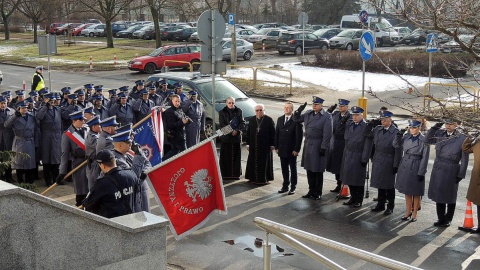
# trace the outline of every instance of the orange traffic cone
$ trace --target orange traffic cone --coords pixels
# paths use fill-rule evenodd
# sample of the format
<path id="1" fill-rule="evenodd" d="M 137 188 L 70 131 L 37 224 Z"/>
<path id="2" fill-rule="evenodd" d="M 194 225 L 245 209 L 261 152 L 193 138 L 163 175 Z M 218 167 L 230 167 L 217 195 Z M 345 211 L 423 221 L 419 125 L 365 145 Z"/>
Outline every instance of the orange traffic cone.
<path id="1" fill-rule="evenodd" d="M 339 195 L 339 198 L 342 199 L 349 199 L 351 197 L 349 193 L 349 190 L 347 185 L 342 185 L 342 189 Z"/>
<path id="2" fill-rule="evenodd" d="M 464 231 L 471 231 L 471 230 L 474 226 L 473 216 L 472 207 L 472 203 L 469 201 L 467 201 L 467 205 L 466 209 L 464 222 L 463 226 L 459 226 L 458 229 Z"/>

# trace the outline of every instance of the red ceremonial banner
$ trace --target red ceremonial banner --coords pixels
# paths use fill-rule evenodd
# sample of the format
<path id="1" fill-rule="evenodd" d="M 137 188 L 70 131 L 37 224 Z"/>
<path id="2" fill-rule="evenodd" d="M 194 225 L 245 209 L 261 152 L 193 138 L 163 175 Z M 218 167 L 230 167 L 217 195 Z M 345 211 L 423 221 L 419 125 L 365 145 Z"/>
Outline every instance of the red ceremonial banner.
<path id="1" fill-rule="evenodd" d="M 212 139 L 203 142 L 168 160 L 159 164 L 147 173 L 150 186 L 165 217 L 170 220 L 170 227 L 172 232 L 177 240 L 191 233 L 202 226 L 208 219 L 211 214 L 215 212 L 225 215 L 227 211 L 223 186 L 221 178 L 215 146 Z"/>

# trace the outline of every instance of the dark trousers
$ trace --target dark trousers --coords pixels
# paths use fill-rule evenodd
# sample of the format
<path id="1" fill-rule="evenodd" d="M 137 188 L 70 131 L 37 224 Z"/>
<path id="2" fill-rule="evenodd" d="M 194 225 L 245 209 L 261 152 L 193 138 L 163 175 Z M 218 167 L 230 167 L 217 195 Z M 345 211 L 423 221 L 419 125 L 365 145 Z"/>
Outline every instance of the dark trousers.
<path id="1" fill-rule="evenodd" d="M 88 196 L 86 195 L 76 195 L 76 205 L 77 207 L 81 205 L 82 205 L 83 200 Z"/>
<path id="2" fill-rule="evenodd" d="M 440 203 L 436 203 L 436 208 L 438 220 L 441 222 L 451 222 L 453 218 L 455 210 L 456 204 L 457 203 L 450 204 Z"/>
<path id="3" fill-rule="evenodd" d="M 18 183 L 24 183 L 33 184 L 34 182 L 34 169 L 16 169 L 17 179 Z"/>
<path id="4" fill-rule="evenodd" d="M 171 146 L 171 150 L 166 153 L 163 158 L 163 160 L 166 160 L 175 155 L 185 150 L 186 150 L 186 142 L 184 141 L 182 142 L 171 142 L 170 144 Z"/>
<path id="5" fill-rule="evenodd" d="M 287 157 L 280 157 L 282 173 L 283 177 L 283 183 L 282 188 L 283 190 L 287 190 L 291 182 L 291 190 L 295 190 L 296 189 L 297 181 L 297 167 L 296 165 L 297 157 L 292 155 L 293 156 Z"/>
<path id="6" fill-rule="evenodd" d="M 44 177 L 46 184 L 49 184 L 54 183 L 59 174 L 59 164 L 43 164 L 43 171 Z"/>
<path id="7" fill-rule="evenodd" d="M 2 180 L 3 179 L 7 182 L 11 183 L 13 182 L 12 169 L 10 166 L 9 167 L 5 169 L 5 171 L 2 176 Z"/>
<path id="8" fill-rule="evenodd" d="M 309 188 L 309 194 L 315 196 L 320 196 L 322 195 L 323 185 L 323 172 L 313 172 L 309 170 L 307 170 L 307 176 Z"/>
<path id="9" fill-rule="evenodd" d="M 342 185 L 342 181 L 340 179 L 340 174 L 335 174 L 335 178 L 337 183 L 337 186 L 340 187 Z"/>
<path id="10" fill-rule="evenodd" d="M 364 193 L 364 189 L 365 189 L 364 185 L 362 186 L 355 186 L 349 185 L 350 195 L 351 193 L 351 199 L 353 202 L 354 203 L 358 203 L 362 204 L 363 203 Z"/>
<path id="11" fill-rule="evenodd" d="M 378 189 L 378 204 L 380 205 L 384 205 L 388 200 L 387 208 L 392 210 L 394 209 L 395 197 L 395 189 Z"/>

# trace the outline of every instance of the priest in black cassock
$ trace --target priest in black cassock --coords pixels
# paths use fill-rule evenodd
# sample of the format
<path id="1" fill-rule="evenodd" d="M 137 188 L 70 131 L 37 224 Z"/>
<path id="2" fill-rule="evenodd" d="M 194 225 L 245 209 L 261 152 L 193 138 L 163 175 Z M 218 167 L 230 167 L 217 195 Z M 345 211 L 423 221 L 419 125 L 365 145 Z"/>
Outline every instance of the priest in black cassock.
<path id="1" fill-rule="evenodd" d="M 247 148 L 249 152 L 247 162 L 246 173 L 245 178 L 249 180 L 249 182 L 256 184 L 268 184 L 268 181 L 274 180 L 273 169 L 273 159 L 272 150 L 274 149 L 275 133 L 275 127 L 273 119 L 265 114 L 265 108 L 263 104 L 259 104 L 255 106 L 255 116 L 249 121 L 248 130 Z"/>

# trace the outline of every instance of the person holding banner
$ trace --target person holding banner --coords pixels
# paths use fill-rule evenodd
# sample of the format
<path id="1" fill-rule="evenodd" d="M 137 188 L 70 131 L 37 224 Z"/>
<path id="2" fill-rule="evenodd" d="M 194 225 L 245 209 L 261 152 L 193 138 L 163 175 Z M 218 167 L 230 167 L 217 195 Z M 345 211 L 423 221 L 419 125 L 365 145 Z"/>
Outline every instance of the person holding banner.
<path id="1" fill-rule="evenodd" d="M 272 150 L 274 150 L 275 140 L 275 125 L 273 119 L 265 114 L 265 108 L 263 104 L 257 104 L 255 107 L 255 116 L 249 123 L 249 132 L 247 142 L 248 155 L 245 178 L 249 180 L 252 183 L 262 185 L 269 184 L 268 181 L 274 180 L 273 169 L 273 157 Z"/>
<path id="2" fill-rule="evenodd" d="M 137 177 L 140 183 L 140 198 L 136 201 L 136 205 L 135 209 L 142 209 L 138 211 L 150 212 L 150 206 L 148 192 L 148 183 L 145 181 L 146 177 L 145 171 L 151 169 L 151 164 L 146 157 L 139 145 L 132 140 L 132 129 L 116 134 L 112 138 L 115 146 L 113 153 L 116 159 L 117 165 L 124 170 L 132 170 Z M 134 155 L 129 152 L 133 149 Z"/>
<path id="3" fill-rule="evenodd" d="M 62 153 L 60 167 L 60 173 L 56 180 L 56 184 L 61 184 L 68 172 L 67 166 L 70 159 L 72 159 L 72 167 L 75 168 L 85 161 L 86 156 L 85 139 L 88 132 L 88 128 L 84 127 L 84 116 L 83 111 L 78 111 L 70 114 L 70 119 L 72 120 L 72 124 L 62 136 L 61 144 Z M 76 206 L 80 206 L 88 193 L 88 181 L 86 175 L 86 170 L 85 166 L 83 166 L 75 172 L 72 176 L 74 183 L 74 188 L 76 196 Z"/>
<path id="4" fill-rule="evenodd" d="M 16 170 L 17 179 L 20 184 L 24 182 L 33 184 L 34 178 L 34 170 L 36 167 L 35 140 L 37 125 L 36 120 L 34 115 L 28 112 L 26 101 L 16 103 L 17 109 L 13 115 L 11 115 L 5 123 L 5 128 L 13 130 L 15 136 L 13 142 L 12 151 L 26 154 L 28 155 L 16 155 L 12 168 Z"/>
<path id="5" fill-rule="evenodd" d="M 186 133 L 186 143 L 187 149 L 199 143 L 200 141 L 200 134 L 205 132 L 205 112 L 203 104 L 198 100 L 198 93 L 195 91 L 189 91 L 190 98 L 183 102 L 181 106 L 186 115 L 192 120 L 192 123 L 185 127 Z"/>
<path id="6" fill-rule="evenodd" d="M 241 161 L 241 145 L 242 139 L 241 132 L 245 127 L 245 121 L 243 117 L 243 113 L 241 109 L 235 106 L 235 99 L 229 96 L 226 100 L 226 105 L 219 113 L 219 122 L 220 128 L 230 125 L 234 131 L 221 137 L 220 158 L 220 169 L 223 180 L 239 180 L 242 174 Z"/>

